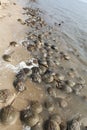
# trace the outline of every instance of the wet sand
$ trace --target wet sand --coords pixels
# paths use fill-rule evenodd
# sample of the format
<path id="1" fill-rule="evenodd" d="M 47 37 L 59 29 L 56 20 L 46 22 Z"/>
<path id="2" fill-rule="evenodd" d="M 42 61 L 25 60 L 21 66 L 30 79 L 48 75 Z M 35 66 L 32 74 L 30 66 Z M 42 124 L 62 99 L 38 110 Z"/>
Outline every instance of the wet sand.
<path id="1" fill-rule="evenodd" d="M 13 82 L 15 77 L 15 74 L 12 69 L 7 67 L 7 65 L 11 64 L 15 66 L 19 64 L 21 61 L 25 61 L 30 59 L 35 55 L 30 54 L 27 50 L 25 46 L 24 48 L 21 43 L 25 38 L 26 40 L 26 34 L 29 30 L 25 23 L 25 25 L 19 24 L 21 23 L 17 21 L 17 19 L 21 18 L 24 22 L 27 16 L 22 14 L 23 12 L 24 14 L 22 7 L 16 3 L 16 5 L 15 6 L 14 1 L 8 2 L 9 1 L 5 1 L 5 3 L 3 3 L 0 9 L 0 44 L 0 73 L 1 71 L 0 78 L 0 89 L 9 89 L 14 93 L 16 93 L 16 91 L 13 86 Z M 25 84 L 27 87 L 27 88 L 23 93 L 19 94 L 13 104 L 14 107 L 18 112 L 25 108 L 30 102 L 32 100 L 37 100 L 41 102 L 45 102 L 44 101 L 47 97 L 48 96 L 45 89 L 44 84 L 39 84 L 33 83 L 29 78 L 25 83 Z M 67 120 L 71 118 L 73 116 L 79 113 L 85 116 L 87 112 L 86 108 L 87 108 L 86 102 L 83 102 L 83 98 L 82 100 L 81 96 L 86 96 L 87 94 L 87 88 L 85 87 L 82 91 L 80 97 L 72 94 L 73 95 L 67 95 L 67 100 L 69 104 L 68 108 L 64 109 L 58 108 L 60 109 L 55 111 L 59 111 L 59 115 L 65 119 Z M 74 50 L 72 54 L 69 50 L 70 48 L 65 44 L 62 38 L 60 38 L 59 42 L 57 45 L 59 49 L 65 52 L 68 52 L 71 58 L 71 62 L 67 63 L 63 61 L 60 63 L 65 67 L 66 71 L 69 67 L 74 67 L 79 74 L 80 75 L 85 79 L 87 86 L 87 82 L 86 80 L 87 76 L 83 70 L 81 69 L 85 67 L 84 66 L 74 54 L 73 56 L 73 53 L 75 54 Z M 23 128 L 22 124 L 18 116 L 18 119 L 14 125 L 5 125 L 7 126 L 0 125 L 0 129 L 5 130 L 13 130 L 17 129 L 18 130 L 22 130 Z M 14 53 L 11 55 L 10 62 L 6 62 L 2 59 L 2 55 L 11 53 L 12 52 Z M 9 46 L 9 44 L 11 41 L 15 41 L 18 43 L 17 46 L 13 47 Z M 61 91 L 59 91 L 58 95 L 61 95 Z M 62 92 L 62 95 L 65 95 L 65 92 Z M 78 103 L 80 105 L 77 105 L 77 101 Z M 79 64 L 79 68 L 78 66 Z"/>
<path id="2" fill-rule="evenodd" d="M 15 75 L 15 74 L 12 70 L 7 67 L 6 66 L 10 64 L 14 65 L 14 66 L 18 64 L 22 61 L 24 61 L 30 58 L 31 57 L 29 53 L 27 51 L 21 44 L 21 40 L 25 38 L 27 33 L 28 29 L 25 24 L 24 26 L 20 24 L 17 20 L 18 18 L 25 19 L 23 13 L 22 7 L 20 5 L 14 4 L 14 1 L 10 1 L 10 2 L 5 0 L 5 1 L 2 0 L 2 5 L 0 5 L 0 89 L 10 89 L 12 93 L 16 93 L 16 92 L 13 86 L 13 82 Z M 31 82 L 30 84 L 29 82 L 25 84 L 28 85 L 29 89 L 30 90 L 26 90 L 28 91 L 23 94 L 25 95 L 19 95 L 21 96 L 17 97 L 17 102 L 14 102 L 14 104 L 15 108 L 19 111 L 24 108 L 28 103 L 28 99 L 36 100 L 40 98 L 41 99 L 43 98 L 43 94 L 42 90 L 36 87 Z M 20 123 L 19 118 L 16 123 L 17 124 L 11 125 L 13 126 L 8 126 L 0 125 L 0 129 L 7 130 L 12 130 L 18 129 L 16 130 L 21 130 L 22 128 L 21 121 Z M 6 62 L 2 59 L 2 55 L 5 54 L 10 54 L 12 51 L 13 53 L 10 60 L 12 62 Z M 11 41 L 16 41 L 18 43 L 17 46 L 13 47 L 9 46 L 9 45 Z M 27 98 L 26 95 L 29 95 Z M 33 95 L 32 97 L 32 93 L 33 91 Z M 27 103 L 26 101 L 27 99 Z"/>

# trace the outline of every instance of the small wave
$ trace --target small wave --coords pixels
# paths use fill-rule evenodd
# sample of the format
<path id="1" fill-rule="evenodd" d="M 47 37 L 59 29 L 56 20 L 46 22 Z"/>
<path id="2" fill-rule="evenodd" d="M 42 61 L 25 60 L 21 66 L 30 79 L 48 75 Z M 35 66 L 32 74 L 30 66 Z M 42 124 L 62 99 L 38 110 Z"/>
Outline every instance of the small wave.
<path id="1" fill-rule="evenodd" d="M 7 68 L 11 69 L 14 73 L 18 73 L 21 69 L 25 68 L 32 69 L 34 67 L 38 67 L 38 63 L 34 63 L 34 60 L 37 60 L 33 58 L 31 59 L 27 62 L 31 64 L 29 65 L 27 65 L 24 61 L 20 62 L 17 66 L 15 66 L 11 64 L 7 64 L 6 67 Z"/>

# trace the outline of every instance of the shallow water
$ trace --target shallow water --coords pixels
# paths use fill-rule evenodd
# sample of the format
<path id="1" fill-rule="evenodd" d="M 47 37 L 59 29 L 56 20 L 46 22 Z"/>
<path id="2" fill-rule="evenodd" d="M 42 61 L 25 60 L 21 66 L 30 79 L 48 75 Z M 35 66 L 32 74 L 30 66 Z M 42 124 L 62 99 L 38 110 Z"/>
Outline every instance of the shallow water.
<path id="1" fill-rule="evenodd" d="M 86 38 L 87 34 L 87 14 L 86 16 L 87 12 L 87 4 L 82 2 L 83 1 L 75 0 L 65 0 L 67 1 L 63 0 L 46 0 L 45 2 L 41 0 L 40 0 L 39 5 L 42 8 L 46 10 L 45 14 L 47 13 L 49 16 L 49 23 L 50 21 L 53 22 L 61 23 L 59 22 L 64 21 L 64 24 L 61 26 L 60 31 L 61 34 L 63 39 L 69 44 L 75 48 L 77 49 L 81 56 L 81 60 L 82 58 L 87 64 L 86 60 L 87 62 L 87 36 Z"/>

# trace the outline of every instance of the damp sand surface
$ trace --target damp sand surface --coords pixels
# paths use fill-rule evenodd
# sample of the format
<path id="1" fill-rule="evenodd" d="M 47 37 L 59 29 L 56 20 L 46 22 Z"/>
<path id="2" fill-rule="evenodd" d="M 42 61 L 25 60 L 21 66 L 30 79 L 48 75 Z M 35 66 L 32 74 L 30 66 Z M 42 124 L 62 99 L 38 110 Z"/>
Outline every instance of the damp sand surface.
<path id="1" fill-rule="evenodd" d="M 16 93 L 16 92 L 13 87 L 13 82 L 15 75 L 15 74 L 11 69 L 7 67 L 9 64 L 15 66 L 21 62 L 22 61 L 24 61 L 30 58 L 31 57 L 29 53 L 27 51 L 21 44 L 22 38 L 23 40 L 26 36 L 26 32 L 27 34 L 28 29 L 25 24 L 24 26 L 20 24 L 20 23 L 16 20 L 20 18 L 24 20 L 25 18 L 22 13 L 23 13 L 22 7 L 19 5 L 15 4 L 14 5 L 15 1 L 10 1 L 10 2 L 6 0 L 4 1 L 2 0 L 2 5 L 0 5 L 0 89 L 10 89 L 12 93 Z M 17 97 L 17 102 L 14 102 L 14 105 L 17 110 L 20 111 L 20 110 L 25 108 L 25 107 L 28 103 L 28 99 L 31 100 L 36 100 L 43 99 L 43 91 L 35 85 L 33 85 L 33 84 L 29 82 L 25 84 L 28 86 L 28 90 L 22 95 L 21 93 L 21 95 Z M 6 130 L 10 130 L 14 129 L 21 130 L 22 128 L 22 126 L 20 120 L 18 119 L 16 123 L 17 124 L 11 125 L 13 126 L 8 126 L 0 125 L 0 129 Z M 6 62 L 2 59 L 2 55 L 5 54 L 10 54 L 12 52 L 14 53 L 11 56 L 10 62 Z M 9 45 L 11 41 L 16 41 L 18 43 L 17 46 L 9 46 Z M 27 99 L 27 103 L 26 101 Z"/>
<path id="2" fill-rule="evenodd" d="M 21 44 L 21 40 L 26 38 L 26 33 L 28 32 L 28 28 L 26 25 L 22 25 L 16 20 L 20 17 L 23 21 L 25 18 L 25 17 L 22 13 L 23 11 L 21 6 L 17 4 L 15 6 L 14 1 L 11 1 L 11 3 L 10 3 L 6 1 L 0 9 L 0 38 L 1 36 L 0 43 L 2 43 L 0 46 L 0 73 L 1 71 L 0 78 L 0 89 L 10 89 L 11 91 L 16 93 L 16 92 L 13 86 L 13 82 L 15 75 L 15 74 L 10 68 L 6 67 L 9 64 L 11 64 L 15 66 L 21 62 L 21 61 L 25 61 L 28 59 L 32 58 L 32 56 Z M 47 95 L 46 95 L 44 87 L 45 87 L 43 83 L 41 86 L 35 83 L 32 83 L 32 81 L 28 79 L 25 83 L 25 84 L 27 88 L 24 92 L 19 95 L 18 96 L 13 104 L 14 108 L 19 111 L 18 112 L 25 108 L 30 102 L 32 100 L 38 100 L 42 103 L 45 99 Z M 65 119 L 69 119 L 75 115 L 79 113 L 80 113 L 84 116 L 85 116 L 87 112 L 86 108 L 87 108 L 86 102 L 83 102 L 83 100 L 81 97 L 73 95 L 65 95 L 67 96 L 67 100 L 69 103 L 69 104 L 68 108 L 64 109 L 55 110 L 55 112 L 59 112 L 60 115 Z M 77 55 L 73 55 L 74 52 L 74 54 L 77 53 L 73 51 L 73 53 L 69 52 L 69 49 L 71 49 L 71 46 L 66 46 L 66 43 L 64 44 L 63 45 L 64 41 L 61 37 L 63 36 L 60 36 L 60 39 L 58 47 L 63 51 L 68 51 L 71 57 L 71 63 L 68 64 L 68 65 L 64 62 L 62 61 L 63 66 L 66 68 L 70 67 L 68 66 L 75 67 L 76 69 L 79 73 L 85 80 L 87 85 L 87 83 L 86 78 L 87 80 L 87 76 L 86 74 L 82 68 L 84 68 L 84 64 L 82 64 L 76 56 Z M 3 125 L 0 126 L 0 129 L 5 130 L 13 130 L 17 129 L 18 130 L 22 130 L 23 128 L 22 124 L 18 116 L 18 119 L 14 125 L 5 126 Z M 3 54 L 7 53 L 11 53 L 12 51 L 13 53 L 11 56 L 10 62 L 7 62 L 3 61 L 2 56 Z M 18 43 L 17 46 L 13 47 L 9 46 L 9 44 L 11 41 L 15 41 Z M 82 91 L 82 95 L 87 95 L 87 87 L 85 87 Z M 59 95 L 61 95 L 61 91 L 59 91 Z M 62 96 L 66 94 L 64 93 L 62 93 Z M 78 106 L 77 104 L 78 101 Z M 79 68 L 78 66 L 79 64 Z"/>

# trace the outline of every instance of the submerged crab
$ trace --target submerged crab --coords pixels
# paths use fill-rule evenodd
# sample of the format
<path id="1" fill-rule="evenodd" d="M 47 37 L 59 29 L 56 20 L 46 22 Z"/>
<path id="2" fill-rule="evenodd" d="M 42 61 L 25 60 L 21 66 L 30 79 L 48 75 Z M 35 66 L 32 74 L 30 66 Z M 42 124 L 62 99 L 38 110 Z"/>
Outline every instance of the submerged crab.
<path id="1" fill-rule="evenodd" d="M 33 101 L 31 104 L 31 109 L 32 111 L 37 113 L 41 113 L 43 109 L 41 104 L 37 101 Z"/>

